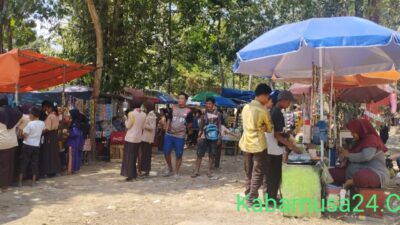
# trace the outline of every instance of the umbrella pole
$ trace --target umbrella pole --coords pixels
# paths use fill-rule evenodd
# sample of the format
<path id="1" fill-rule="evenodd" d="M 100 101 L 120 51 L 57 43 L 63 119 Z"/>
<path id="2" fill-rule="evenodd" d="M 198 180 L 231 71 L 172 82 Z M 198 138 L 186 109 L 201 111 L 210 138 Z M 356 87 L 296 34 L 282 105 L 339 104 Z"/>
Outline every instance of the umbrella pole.
<path id="1" fill-rule="evenodd" d="M 252 84 L 252 80 L 253 76 L 251 75 L 249 75 L 249 81 L 248 86 L 248 90 L 251 90 Z"/>
<path id="2" fill-rule="evenodd" d="M 331 130 L 332 125 L 334 122 L 334 118 L 333 101 L 333 95 L 334 91 L 333 86 L 333 74 L 332 72 L 330 79 L 330 96 L 329 113 L 330 117 L 329 117 L 328 138 L 329 142 L 329 146 L 330 148 L 333 147 L 332 132 L 332 128 Z"/>
<path id="3" fill-rule="evenodd" d="M 17 107 L 19 103 L 19 98 L 18 100 L 19 96 L 18 97 L 19 86 L 17 82 L 15 89 L 15 103 Z"/>
<path id="4" fill-rule="evenodd" d="M 320 121 L 323 121 L 324 119 L 324 108 L 323 89 L 323 84 L 324 73 L 323 69 L 324 65 L 324 48 L 323 50 L 321 47 L 319 56 L 320 62 L 320 67 L 321 65 L 319 72 L 319 86 L 320 104 Z M 321 159 L 322 163 L 324 159 L 324 142 L 321 138 L 320 143 Z"/>
<path id="5" fill-rule="evenodd" d="M 65 91 L 66 75 L 66 67 L 64 64 L 63 69 L 63 85 L 62 100 L 62 106 L 64 109 L 66 102 L 65 95 Z"/>

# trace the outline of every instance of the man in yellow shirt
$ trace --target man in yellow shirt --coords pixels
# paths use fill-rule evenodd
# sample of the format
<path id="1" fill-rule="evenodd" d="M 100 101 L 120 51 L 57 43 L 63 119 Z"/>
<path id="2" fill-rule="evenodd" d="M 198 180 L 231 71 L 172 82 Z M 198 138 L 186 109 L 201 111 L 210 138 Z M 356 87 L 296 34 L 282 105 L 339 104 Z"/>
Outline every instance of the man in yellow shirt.
<path id="1" fill-rule="evenodd" d="M 243 133 L 239 145 L 240 149 L 244 152 L 244 163 L 246 178 L 246 186 L 245 195 L 248 196 L 247 201 L 248 205 L 252 205 L 254 199 L 258 198 L 258 191 L 263 182 L 263 177 L 266 173 L 267 145 L 266 138 L 264 132 L 272 132 L 272 124 L 269 113 L 266 106 L 271 106 L 270 101 L 272 101 L 270 97 L 271 89 L 267 84 L 263 83 L 257 86 L 255 92 L 255 100 L 245 106 L 242 111 Z"/>

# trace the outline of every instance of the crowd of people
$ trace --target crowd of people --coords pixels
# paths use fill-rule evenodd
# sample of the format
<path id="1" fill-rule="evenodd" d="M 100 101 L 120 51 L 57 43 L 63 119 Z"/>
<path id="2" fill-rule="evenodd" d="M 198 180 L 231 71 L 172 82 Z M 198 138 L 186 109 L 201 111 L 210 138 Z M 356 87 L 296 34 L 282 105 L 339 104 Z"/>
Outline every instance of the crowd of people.
<path id="1" fill-rule="evenodd" d="M 151 168 L 152 144 L 156 140 L 158 144 L 158 149 L 163 152 L 166 164 L 166 170 L 162 175 L 166 177 L 174 175 L 178 179 L 185 146 L 198 146 L 197 158 L 193 175 L 191 176 L 194 178 L 200 175 L 200 168 L 203 156 L 208 152 L 209 159 L 207 176 L 211 177 L 213 168 L 219 168 L 219 161 L 221 153 L 221 138 L 224 133 L 229 133 L 229 131 L 223 124 L 223 119 L 221 114 L 217 109 L 215 105 L 215 99 L 211 97 L 206 99 L 206 109 L 204 113 L 200 110 L 194 111 L 185 105 L 189 96 L 182 92 L 178 97 L 178 104 L 173 106 L 171 109 L 162 108 L 158 118 L 154 110 L 154 103 L 147 101 L 142 104 L 133 104 L 133 111 L 128 112 L 125 124 L 127 131 L 125 138 L 125 143 L 121 171 L 121 175 L 126 177 L 126 181 L 132 181 L 140 177 L 144 177 L 148 176 Z M 173 149 L 175 153 L 175 165 L 172 164 L 172 156 L 171 156 Z"/>
<path id="2" fill-rule="evenodd" d="M 154 102 L 134 103 L 126 114 L 125 119 L 126 134 L 120 175 L 126 177 L 126 181 L 133 181 L 140 177 L 148 177 L 151 171 L 152 147 L 156 143 L 158 150 L 163 152 L 165 160 L 166 170 L 162 175 L 165 177 L 172 176 L 179 179 L 185 146 L 197 146 L 197 158 L 193 167 L 192 179 L 199 176 L 203 157 L 208 154 L 207 176 L 212 178 L 214 169 L 219 167 L 222 137 L 230 131 L 226 128 L 223 115 L 216 107 L 214 98 L 210 97 L 205 100 L 205 110 L 193 110 L 186 105 L 189 96 L 181 92 L 178 97 L 178 104 L 168 108 L 162 108 L 156 114 Z M 44 101 L 41 107 L 25 105 L 20 108 L 9 108 L 7 96 L 0 95 L 0 186 L 4 189 L 15 180 L 20 187 L 24 178 L 29 177 L 34 185 L 37 178 L 45 178 L 59 175 L 67 169 L 73 173 L 79 171 L 84 159 L 84 146 L 89 134 L 88 119 L 77 110 L 72 110 L 67 113 L 62 112 L 49 101 Z M 290 152 L 301 153 L 287 131 L 283 110 L 287 109 L 295 100 L 291 92 L 283 90 L 276 94 L 267 84 L 263 83 L 256 87 L 254 100 L 244 106 L 241 112 L 243 132 L 239 142 L 239 147 L 244 154 L 245 194 L 248 195 L 247 204 L 252 205 L 254 199 L 258 198 L 259 190 L 263 185 L 263 193 L 279 202 L 278 191 L 281 183 L 283 155 Z M 384 154 L 387 150 L 381 138 L 369 122 L 363 118 L 351 122 L 347 125 L 356 143 L 351 149 L 342 149 L 338 152 L 345 163 L 339 167 L 329 170 L 335 183 L 347 187 L 355 186 L 362 187 L 384 187 L 389 179 Z M 173 150 L 175 154 L 175 164 L 171 163 Z"/>
<path id="3" fill-rule="evenodd" d="M 68 169 L 68 164 L 70 164 L 70 172 L 74 173 L 80 170 L 83 158 L 83 152 L 84 140 L 88 136 L 89 128 L 88 119 L 77 110 L 72 110 L 68 112 L 61 112 L 59 108 L 53 103 L 49 101 L 43 101 L 41 107 L 29 104 L 25 104 L 21 107 L 11 108 L 8 103 L 7 95 L 0 95 L 0 186 L 3 191 L 15 182 L 18 186 L 22 186 L 24 178 L 28 178 L 32 179 L 32 185 L 35 185 L 36 180 L 50 177 L 59 176 Z"/>

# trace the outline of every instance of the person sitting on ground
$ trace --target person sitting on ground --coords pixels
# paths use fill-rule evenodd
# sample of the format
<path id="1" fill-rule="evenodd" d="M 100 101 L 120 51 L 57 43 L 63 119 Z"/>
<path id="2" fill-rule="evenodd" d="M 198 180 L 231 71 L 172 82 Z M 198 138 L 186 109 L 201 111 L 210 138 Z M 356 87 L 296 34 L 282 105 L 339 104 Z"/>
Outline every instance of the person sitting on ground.
<path id="1" fill-rule="evenodd" d="M 30 113 L 29 115 L 30 121 L 27 125 L 23 130 L 23 136 L 24 138 L 22 150 L 20 156 L 20 162 L 19 183 L 19 187 L 23 186 L 22 185 L 23 176 L 29 164 L 31 168 L 32 178 L 32 186 L 35 185 L 37 174 L 38 176 L 39 162 L 40 142 L 42 134 L 46 127 L 44 122 L 39 120 L 40 115 L 41 111 L 38 107 L 34 106 L 30 109 Z"/>
<path id="2" fill-rule="evenodd" d="M 329 170 L 334 180 L 335 184 L 342 185 L 346 188 L 349 188 L 353 186 L 360 188 L 383 188 L 389 179 L 389 174 L 385 162 L 385 157 L 384 153 L 388 150 L 371 124 L 366 119 L 356 119 L 347 124 L 347 128 L 351 131 L 351 134 L 356 142 L 354 146 L 350 150 L 344 149 L 340 151 L 341 156 L 349 160 L 347 164 L 344 168 L 334 168 Z"/>
<path id="3" fill-rule="evenodd" d="M 209 158 L 209 165 L 207 174 L 209 178 L 212 176 L 211 172 L 214 165 L 214 161 L 217 151 L 217 147 L 220 143 L 221 131 L 221 119 L 222 115 L 215 107 L 215 99 L 211 97 L 206 99 L 206 111 L 201 118 L 201 122 L 198 145 L 196 165 L 194 173 L 191 177 L 194 178 L 200 175 L 200 168 L 202 159 L 207 151 L 208 152 Z"/>

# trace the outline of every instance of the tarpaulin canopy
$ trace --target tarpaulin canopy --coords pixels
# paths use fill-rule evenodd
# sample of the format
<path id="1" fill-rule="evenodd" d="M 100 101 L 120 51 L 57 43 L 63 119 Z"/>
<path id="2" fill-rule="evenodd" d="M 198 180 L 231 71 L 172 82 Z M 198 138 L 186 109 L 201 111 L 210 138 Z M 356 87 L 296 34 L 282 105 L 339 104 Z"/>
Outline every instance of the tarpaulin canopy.
<path id="1" fill-rule="evenodd" d="M 221 96 L 235 100 L 237 99 L 240 100 L 247 102 L 249 102 L 255 98 L 255 93 L 252 91 L 248 91 L 236 89 L 226 88 L 222 88 L 221 95 Z"/>
<path id="2" fill-rule="evenodd" d="M 215 97 L 220 95 L 216 93 L 211 91 L 203 91 L 198 93 L 192 97 L 192 101 L 203 102 L 205 102 L 207 98 L 211 97 Z"/>
<path id="3" fill-rule="evenodd" d="M 56 102 L 59 104 L 63 103 L 62 102 L 62 98 L 63 88 L 61 87 L 56 87 L 56 88 L 43 92 L 33 91 L 35 92 L 29 92 L 23 93 L 19 95 L 19 102 L 23 104 L 24 103 L 40 104 L 43 100 L 48 100 L 52 102 Z M 66 86 L 65 89 L 66 97 L 71 96 L 75 98 L 86 100 L 90 100 L 92 93 L 92 89 L 88 87 L 82 86 Z M 8 95 L 10 101 L 14 101 L 14 94 L 9 94 L 9 97 Z"/>
<path id="4" fill-rule="evenodd" d="M 80 77 L 91 71 L 95 70 L 95 67 L 64 60 L 59 58 L 51 57 L 28 50 L 23 50 L 15 49 L 4 54 L 0 55 L 0 92 L 7 92 L 11 93 L 16 91 L 16 87 L 18 86 L 18 92 L 27 92 L 44 89 L 65 83 Z"/>
<path id="5" fill-rule="evenodd" d="M 237 106 L 237 104 L 231 100 L 231 99 L 220 96 L 215 96 L 213 97 L 215 100 L 215 105 L 219 107 L 234 108 L 238 107 Z M 206 105 L 206 102 L 202 102 L 201 105 L 204 106 Z"/>

